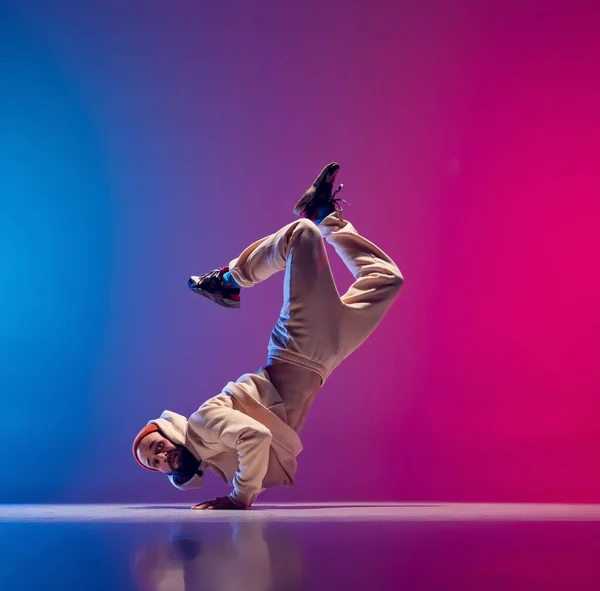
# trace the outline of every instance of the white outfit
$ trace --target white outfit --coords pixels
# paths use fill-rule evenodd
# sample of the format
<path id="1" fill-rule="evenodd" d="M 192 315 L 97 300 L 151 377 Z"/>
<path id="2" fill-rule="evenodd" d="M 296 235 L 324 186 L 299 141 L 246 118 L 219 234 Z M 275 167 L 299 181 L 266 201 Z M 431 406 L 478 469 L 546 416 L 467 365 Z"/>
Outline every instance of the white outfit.
<path id="1" fill-rule="evenodd" d="M 183 444 L 200 460 L 202 469 L 210 468 L 235 488 L 229 498 L 239 505 L 249 507 L 264 488 L 281 485 L 293 486 L 297 456 L 303 448 L 298 435 L 317 391 L 334 369 L 368 337 L 386 313 L 403 284 L 403 278 L 397 266 L 382 250 L 358 234 L 339 212 L 334 212 L 317 225 L 306 219 L 298 219 L 275 233 L 252 244 L 230 263 L 230 272 L 241 287 L 247 288 L 285 269 L 284 302 L 280 315 L 272 332 L 268 349 L 268 366 L 228 384 L 219 395 L 207 400 L 186 422 L 184 417 L 167 411 L 155 422 L 172 441 Z M 330 243 L 356 278 L 346 294 L 340 298 L 332 275 L 322 237 Z M 201 484 L 201 476 L 196 476 L 179 488 L 191 488 Z"/>

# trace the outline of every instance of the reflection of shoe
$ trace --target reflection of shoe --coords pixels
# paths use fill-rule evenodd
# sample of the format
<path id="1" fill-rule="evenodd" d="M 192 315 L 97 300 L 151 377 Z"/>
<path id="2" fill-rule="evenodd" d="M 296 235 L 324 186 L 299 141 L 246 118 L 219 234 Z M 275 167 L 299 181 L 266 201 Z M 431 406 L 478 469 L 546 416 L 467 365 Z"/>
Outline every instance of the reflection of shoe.
<path id="1" fill-rule="evenodd" d="M 240 289 L 235 287 L 229 287 L 223 283 L 223 275 L 230 269 L 226 266 L 220 269 L 216 269 L 203 275 L 190 277 L 188 281 L 188 286 L 192 291 L 209 299 L 222 306 L 229 308 L 240 308 Z"/>
<path id="2" fill-rule="evenodd" d="M 327 165 L 321 172 L 297 203 L 292 212 L 299 216 L 314 220 L 320 217 L 324 217 L 323 214 L 331 213 L 336 210 L 336 206 L 339 200 L 333 197 L 340 190 L 341 186 L 337 189 L 335 193 L 332 192 L 334 182 L 341 165 L 334 162 Z"/>

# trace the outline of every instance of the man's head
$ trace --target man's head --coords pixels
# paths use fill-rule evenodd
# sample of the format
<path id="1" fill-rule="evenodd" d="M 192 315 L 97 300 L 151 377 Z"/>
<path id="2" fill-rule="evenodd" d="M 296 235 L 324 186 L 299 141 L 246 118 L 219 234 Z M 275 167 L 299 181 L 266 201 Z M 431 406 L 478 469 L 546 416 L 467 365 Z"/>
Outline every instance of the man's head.
<path id="1" fill-rule="evenodd" d="M 144 468 L 174 476 L 178 482 L 184 482 L 190 479 L 197 471 L 200 463 L 185 447 L 174 443 L 162 433 L 158 427 L 151 423 L 141 430 L 136 437 L 133 446 L 133 453 L 137 462 Z"/>
<path id="2" fill-rule="evenodd" d="M 138 460 L 144 467 L 164 473 L 168 474 L 176 471 L 179 467 L 181 462 L 180 457 L 180 452 L 177 446 L 167 438 L 157 429 L 144 436 L 139 443 L 136 450 L 136 456 Z"/>

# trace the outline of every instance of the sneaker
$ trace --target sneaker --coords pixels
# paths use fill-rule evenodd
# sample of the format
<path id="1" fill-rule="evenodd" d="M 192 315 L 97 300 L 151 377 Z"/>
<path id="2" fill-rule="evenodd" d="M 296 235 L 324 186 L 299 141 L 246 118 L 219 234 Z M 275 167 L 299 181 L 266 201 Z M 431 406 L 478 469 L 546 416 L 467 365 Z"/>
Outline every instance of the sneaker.
<path id="1" fill-rule="evenodd" d="M 230 270 L 227 266 L 220 269 L 216 269 L 200 276 L 191 276 L 188 281 L 188 287 L 194 292 L 207 298 L 224 307 L 231 308 L 240 308 L 240 289 L 228 286 L 223 283 L 222 279 L 225 272 Z"/>
<path id="2" fill-rule="evenodd" d="M 332 213 L 337 207 L 338 199 L 334 199 L 334 195 L 340 190 L 341 186 L 333 193 L 333 184 L 340 168 L 338 163 L 333 162 L 326 166 L 317 177 L 311 186 L 303 195 L 297 203 L 293 210 L 293 214 L 313 220 L 318 219 L 318 213 L 321 208 L 330 208 Z"/>

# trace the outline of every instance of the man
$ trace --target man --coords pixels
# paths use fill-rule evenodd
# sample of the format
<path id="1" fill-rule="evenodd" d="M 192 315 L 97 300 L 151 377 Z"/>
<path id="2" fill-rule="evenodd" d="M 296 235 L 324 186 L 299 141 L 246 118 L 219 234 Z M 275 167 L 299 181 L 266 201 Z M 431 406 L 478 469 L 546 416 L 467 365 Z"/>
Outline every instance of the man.
<path id="1" fill-rule="evenodd" d="M 233 487 L 231 495 L 196 505 L 194 509 L 248 509 L 263 489 L 282 485 L 292 487 L 297 466 L 296 458 L 302 449 L 299 433 L 316 394 L 333 370 L 369 336 L 391 305 L 404 281 L 399 269 L 383 251 L 360 235 L 342 215 L 336 195 L 341 186 L 333 193 L 333 186 L 340 167 L 336 162 L 325 167 L 295 206 L 294 213 L 303 218 L 252 244 L 227 266 L 188 280 L 189 289 L 223 306 L 234 308 L 240 307 L 240 291 L 268 278 L 277 271 L 285 270 L 283 307 L 270 337 L 267 364 L 255 373 L 242 375 L 236 382 L 229 382 L 220 394 L 208 400 L 188 419 L 169 410 L 145 426 L 134 439 L 133 454 L 137 462 L 146 469 L 166 473 L 174 486 L 185 489 L 201 486 L 205 469 L 211 470 Z M 331 244 L 356 279 L 347 293 L 340 298 L 330 269 L 323 238 Z"/>

